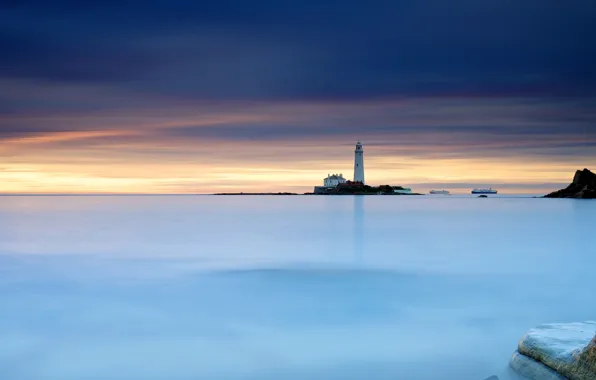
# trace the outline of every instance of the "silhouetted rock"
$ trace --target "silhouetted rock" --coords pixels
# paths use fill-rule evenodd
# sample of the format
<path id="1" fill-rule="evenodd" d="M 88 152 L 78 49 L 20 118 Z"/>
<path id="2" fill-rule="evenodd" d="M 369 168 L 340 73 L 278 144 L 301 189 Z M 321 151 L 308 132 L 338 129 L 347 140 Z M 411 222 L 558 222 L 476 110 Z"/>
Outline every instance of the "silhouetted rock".
<path id="1" fill-rule="evenodd" d="M 596 199 L 596 175 L 587 169 L 582 170 L 578 170 L 575 174 L 573 181 L 567 188 L 551 193 L 545 196 L 545 198 L 573 198 L 592 199 Z"/>
<path id="2" fill-rule="evenodd" d="M 488 198 L 488 196 L 486 195 L 479 195 L 478 198 Z"/>
<path id="3" fill-rule="evenodd" d="M 484 379 L 487 380 L 499 380 L 499 378 L 497 376 L 493 375 L 494 376 L 489 376 L 491 377 Z"/>

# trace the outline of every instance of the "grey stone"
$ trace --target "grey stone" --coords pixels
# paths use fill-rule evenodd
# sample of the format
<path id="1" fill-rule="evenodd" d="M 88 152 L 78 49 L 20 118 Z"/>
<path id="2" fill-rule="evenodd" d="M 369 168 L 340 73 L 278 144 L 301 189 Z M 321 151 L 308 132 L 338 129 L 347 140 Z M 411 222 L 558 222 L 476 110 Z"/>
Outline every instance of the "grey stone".
<path id="1" fill-rule="evenodd" d="M 532 329 L 520 340 L 517 351 L 513 356 L 510 362 L 511 367 L 524 376 L 531 379 L 558 379 L 548 371 L 555 373 L 563 379 L 578 380 L 596 380 L 596 322 L 592 321 L 585 322 L 565 323 L 558 323 L 542 325 Z"/>
<path id="2" fill-rule="evenodd" d="M 567 380 L 566 378 L 545 365 L 516 351 L 513 355 L 510 361 L 510 366 L 519 374 L 531 380 Z"/>

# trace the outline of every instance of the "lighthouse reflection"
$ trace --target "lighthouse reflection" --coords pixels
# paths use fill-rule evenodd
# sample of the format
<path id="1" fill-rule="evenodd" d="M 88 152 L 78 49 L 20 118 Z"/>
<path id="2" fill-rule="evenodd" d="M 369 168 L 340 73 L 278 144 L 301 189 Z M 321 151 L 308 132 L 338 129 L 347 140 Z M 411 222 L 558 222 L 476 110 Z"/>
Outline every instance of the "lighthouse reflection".
<path id="1" fill-rule="evenodd" d="M 363 250 L 364 234 L 364 196 L 360 195 L 353 196 L 354 230 L 353 230 L 354 263 L 355 265 L 360 266 L 364 264 L 363 260 L 364 254 Z"/>

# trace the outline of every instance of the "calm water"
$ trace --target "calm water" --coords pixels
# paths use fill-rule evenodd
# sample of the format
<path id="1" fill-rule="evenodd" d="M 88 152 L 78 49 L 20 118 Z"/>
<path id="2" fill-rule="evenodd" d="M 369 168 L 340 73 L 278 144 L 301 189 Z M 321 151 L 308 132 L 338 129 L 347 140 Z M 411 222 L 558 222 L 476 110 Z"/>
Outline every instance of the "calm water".
<path id="1" fill-rule="evenodd" d="M 593 278 L 596 261 L 596 201 L 493 197 L 283 197 L 149 196 L 65 197 L 1 196 L 0 205 L 0 372 L 5 380 L 208 379 L 460 379 L 481 380 L 495 374 L 504 379 L 511 378 L 506 363 L 526 329 L 545 322 L 594 320 L 596 316 Z"/>

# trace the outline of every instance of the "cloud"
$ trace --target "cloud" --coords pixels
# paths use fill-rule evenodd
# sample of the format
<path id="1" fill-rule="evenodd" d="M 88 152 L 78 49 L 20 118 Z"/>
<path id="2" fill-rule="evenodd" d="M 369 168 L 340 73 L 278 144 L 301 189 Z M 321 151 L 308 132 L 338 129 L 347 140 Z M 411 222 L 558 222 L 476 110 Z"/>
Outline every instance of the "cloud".
<path id="1" fill-rule="evenodd" d="M 594 101 L 565 101 L 550 99 L 459 99 L 450 97 L 388 101 L 205 103 L 171 106 L 150 101 L 151 108 L 129 109 L 111 109 L 83 112 L 79 111 L 29 115 L 25 114 L 0 117 L 0 139 L 6 147 L 31 151 L 34 143 L 64 152 L 90 148 L 118 157 L 135 153 L 144 155 L 151 154 L 160 159 L 174 158 L 183 155 L 196 156 L 199 152 L 212 151 L 211 160 L 248 154 L 254 159 L 260 156 L 269 158 L 280 153 L 275 149 L 306 148 L 318 147 L 332 155 L 332 148 L 345 149 L 359 139 L 385 154 L 433 157 L 481 157 L 511 154 L 522 155 L 585 156 L 587 149 L 594 146 L 596 139 Z M 285 154 L 282 160 L 295 157 Z"/>
<path id="2" fill-rule="evenodd" d="M 193 99 L 332 99 L 460 94 L 490 96 L 495 95 L 593 95 L 596 82 L 596 51 L 588 37 L 596 7 L 592 1 L 577 1 L 570 5 L 554 1 L 529 1 L 522 5 L 512 0 L 488 3 L 459 0 L 446 5 L 442 2 L 376 1 L 364 7 L 357 1 L 292 1 L 281 4 L 272 1 L 246 2 L 237 0 L 210 3 L 177 0 L 172 2 L 104 2 L 100 5 L 81 5 L 68 1 L 52 2 L 51 6 L 41 1 L 27 1 L 4 8 L 0 20 L 4 26 L 0 31 L 1 70 L 9 76 L 72 83 L 101 83 L 154 94 L 164 94 Z"/>

